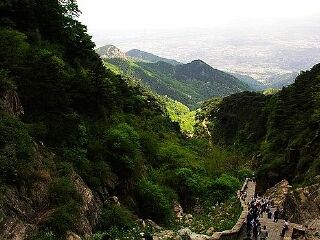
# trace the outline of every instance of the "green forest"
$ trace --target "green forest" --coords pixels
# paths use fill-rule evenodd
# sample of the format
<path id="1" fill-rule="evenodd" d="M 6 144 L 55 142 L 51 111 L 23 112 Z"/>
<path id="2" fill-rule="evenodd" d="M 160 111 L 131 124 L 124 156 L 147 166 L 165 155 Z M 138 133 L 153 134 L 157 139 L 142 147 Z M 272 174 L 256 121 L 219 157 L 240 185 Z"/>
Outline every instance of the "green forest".
<path id="1" fill-rule="evenodd" d="M 158 94 L 167 96 L 182 103 L 191 109 L 194 110 L 200 107 L 202 102 L 212 97 L 222 97 L 239 92 L 253 90 L 250 86 L 227 73 L 213 68 L 201 60 L 195 60 L 190 63 L 173 65 L 167 62 L 162 61 L 154 62 L 149 62 L 128 58 L 130 59 L 118 58 L 111 58 L 103 60 L 107 68 L 117 73 L 135 78 L 141 80 L 141 82 L 149 87 Z"/>
<path id="2" fill-rule="evenodd" d="M 163 226 L 175 226 L 173 207 L 175 200 L 192 212 L 193 205 L 201 203 L 206 212 L 212 204 L 225 204 L 235 217 L 224 224 L 212 218 L 211 223 L 221 230 L 232 227 L 240 210 L 235 197 L 243 179 L 250 173 L 244 160 L 221 148 L 210 146 L 206 139 L 198 138 L 188 139 L 184 133 L 193 131 L 194 114 L 186 107 L 172 100 L 158 97 L 132 78 L 126 78 L 107 69 L 94 50 L 95 46 L 85 27 L 77 19 L 80 13 L 75 0 L 20 0 L 1 2 L 0 7 L 0 82 L 1 109 L 0 114 L 0 232 L 3 238 L 7 238 L 6 223 L 14 221 L 29 226 L 25 231 L 26 239 L 62 239 L 69 230 L 87 238 L 97 239 L 107 233 L 115 237 L 136 233 L 131 230 L 137 228 L 138 218 L 150 219 Z M 111 196 L 117 196 L 122 205 L 115 205 L 110 202 Z M 177 122 L 183 122 L 184 134 Z M 238 168 L 229 166 L 234 163 Z"/>
<path id="3" fill-rule="evenodd" d="M 320 68 L 319 63 L 309 71 L 301 72 L 294 84 L 273 93 L 265 92 L 265 94 L 260 93 L 246 92 L 232 95 L 223 99 L 215 99 L 209 100 L 203 105 L 202 110 L 197 116 L 200 120 L 207 118 L 209 122 L 208 126 L 216 144 L 224 147 L 231 148 L 245 156 L 253 156 L 252 163 L 256 170 L 261 189 L 262 190 L 275 184 L 283 179 L 287 179 L 297 186 L 305 186 L 311 184 L 320 172 L 319 149 L 319 99 L 320 93 L 319 88 Z"/>
<path id="4" fill-rule="evenodd" d="M 188 71 L 195 66 L 191 63 L 183 67 L 175 66 L 172 73 L 186 82 L 176 80 L 177 88 L 188 88 L 195 98 L 180 95 L 181 101 L 173 100 L 167 96 L 162 96 L 142 84 L 139 78 L 143 76 L 152 80 L 161 79 L 166 83 L 166 78 L 160 67 L 166 63 L 123 62 L 128 71 L 121 70 L 110 61 L 104 63 L 94 50 L 95 46 L 85 26 L 77 20 L 80 14 L 76 0 L 5 0 L 0 2 L 0 233 L 0 239 L 10 239 L 12 232 L 22 229 L 23 238 L 30 240 L 52 240 L 65 239 L 67 234 L 73 232 L 85 239 L 101 240 L 106 236 L 121 239 L 139 239 L 141 231 L 152 234 L 156 229 L 151 226 L 142 229 L 138 221 L 150 219 L 163 228 L 179 230 L 183 224 L 175 220 L 174 204 L 179 203 L 186 212 L 193 214 L 194 222 L 189 226 L 194 232 L 205 233 L 209 226 L 218 231 L 232 228 L 240 215 L 241 207 L 236 194 L 246 177 L 251 177 L 255 172 L 261 191 L 285 178 L 297 186 L 310 184 L 313 178 L 320 173 L 319 144 L 320 64 L 300 74 L 294 84 L 279 91 L 270 91 L 263 93 L 245 91 L 222 98 L 214 98 L 203 102 L 200 109 L 193 111 L 203 100 L 213 96 L 212 91 L 198 86 L 206 93 L 192 92 L 195 87 Z M 237 91 L 248 90 L 246 85 L 239 85 Z M 214 72 L 224 79 L 229 78 L 221 72 Z"/>

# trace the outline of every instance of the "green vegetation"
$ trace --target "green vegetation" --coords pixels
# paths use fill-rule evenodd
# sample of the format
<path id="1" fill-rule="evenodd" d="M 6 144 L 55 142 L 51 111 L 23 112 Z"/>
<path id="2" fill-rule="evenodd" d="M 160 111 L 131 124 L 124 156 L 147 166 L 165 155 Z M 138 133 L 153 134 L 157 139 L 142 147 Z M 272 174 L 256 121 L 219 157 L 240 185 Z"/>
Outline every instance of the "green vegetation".
<path id="1" fill-rule="evenodd" d="M 195 120 L 195 116 L 196 112 L 194 111 L 190 111 L 190 109 L 186 106 L 179 102 L 171 99 L 167 97 L 163 97 L 164 105 L 166 111 L 170 118 L 173 122 L 178 122 L 181 128 L 182 132 L 186 133 L 187 134 L 193 134 L 194 130 Z"/>
<path id="2" fill-rule="evenodd" d="M 208 118 L 210 122 L 209 128 L 216 143 L 230 148 L 249 157 L 254 156 L 252 165 L 257 169 L 258 180 L 261 178 L 260 187 L 268 187 L 285 178 L 291 181 L 295 184 L 310 184 L 315 176 L 320 175 L 319 160 L 319 154 L 317 150 L 319 147 L 319 93 L 320 66 L 316 65 L 310 71 L 302 72 L 297 78 L 295 83 L 274 94 L 264 94 L 246 92 L 233 95 L 225 98 L 218 102 L 214 100 L 204 106 L 206 110 L 198 114 L 198 119 Z"/>
<path id="3" fill-rule="evenodd" d="M 197 60 L 187 64 L 183 64 L 173 65 L 169 63 L 161 61 L 153 63 L 154 62 L 145 62 L 131 59 L 117 58 L 113 58 L 104 60 L 106 67 L 113 71 L 139 79 L 148 86 L 155 92 L 161 95 L 165 95 L 184 104 L 193 110 L 199 107 L 202 101 L 215 96 L 220 96 L 220 97 L 247 90 L 250 90 L 250 87 L 231 75 L 213 68 L 201 61 Z"/>
<path id="4" fill-rule="evenodd" d="M 187 139 L 180 131 L 179 125 L 170 119 L 180 122 L 186 134 L 192 132 L 193 116 L 185 106 L 173 101 L 159 98 L 133 78 L 125 78 L 107 70 L 94 50 L 94 45 L 84 26 L 76 20 L 79 13 L 75 0 L 61 1 L 56 0 L 36 1 L 19 0 L 0 3 L 0 40 L 2 45 L 0 54 L 0 188 L 6 190 L 0 206 L 4 216 L 2 223 L 12 220 L 11 216 L 15 216 L 26 224 L 36 224 L 40 232 L 32 232 L 36 239 L 62 239 L 69 230 L 81 235 L 89 234 L 91 228 L 115 235 L 134 234 L 131 227 L 135 225 L 138 217 L 151 218 L 164 226 L 170 226 L 173 218 L 173 200 L 179 201 L 185 209 L 191 212 L 197 202 L 209 204 L 217 201 L 223 204 L 233 198 L 243 176 L 239 174 L 246 166 L 245 161 L 227 150 L 211 147 L 205 139 Z M 144 75 L 154 79 L 153 65 L 131 62 L 129 68 L 137 68 L 144 64 Z M 86 210 L 88 195 L 78 189 L 91 193 L 102 209 Z M 193 80 L 189 85 L 177 80 L 173 83 L 193 93 Z M 112 205 L 108 200 L 111 194 L 118 196 L 122 207 Z M 10 201 L 12 197 L 26 207 L 24 212 Z M 189 77 L 183 77 L 184 68 L 176 68 L 177 73 L 185 82 Z M 213 71 L 224 79 L 229 78 L 225 73 Z M 195 63 L 185 66 L 193 73 L 192 67 L 201 63 Z M 78 224 L 91 224 L 87 229 Z M 41 214 L 34 222 L 35 213 Z M 165 109 L 163 100 L 169 102 Z M 167 72 L 167 66 L 160 71 Z M 163 63 L 157 63 L 160 69 Z M 190 98 L 185 94 L 184 99 Z"/>

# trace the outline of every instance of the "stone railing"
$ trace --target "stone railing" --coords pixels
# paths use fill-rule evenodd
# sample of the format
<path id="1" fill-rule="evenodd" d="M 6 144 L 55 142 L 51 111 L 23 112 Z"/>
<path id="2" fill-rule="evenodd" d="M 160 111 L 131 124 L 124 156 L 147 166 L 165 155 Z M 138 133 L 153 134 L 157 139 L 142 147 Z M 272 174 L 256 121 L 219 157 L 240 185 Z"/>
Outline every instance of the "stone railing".
<path id="1" fill-rule="evenodd" d="M 228 230 L 220 232 L 215 232 L 212 236 L 213 239 L 218 240 L 232 240 L 239 239 L 240 236 L 243 231 L 245 224 L 244 225 L 248 212 L 248 206 L 245 200 L 242 200 L 241 197 L 240 192 L 245 192 L 248 188 L 248 182 L 252 180 L 249 179 L 247 177 L 240 191 L 238 191 L 238 197 L 239 197 L 242 209 L 242 212 L 237 222 L 231 230 Z M 247 199 L 253 197 L 254 193 L 255 193 L 255 189 L 253 189 L 251 196 L 247 195 Z"/>

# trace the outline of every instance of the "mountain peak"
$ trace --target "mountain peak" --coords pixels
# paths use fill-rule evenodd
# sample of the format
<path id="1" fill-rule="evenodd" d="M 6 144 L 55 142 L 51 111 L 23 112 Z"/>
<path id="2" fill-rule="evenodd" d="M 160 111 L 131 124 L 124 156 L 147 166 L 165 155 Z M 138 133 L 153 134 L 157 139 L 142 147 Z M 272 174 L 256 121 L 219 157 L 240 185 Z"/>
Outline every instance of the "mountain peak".
<path id="1" fill-rule="evenodd" d="M 103 59 L 110 58 L 121 58 L 126 59 L 127 57 L 125 53 L 120 50 L 120 49 L 113 45 L 106 45 L 97 49 L 96 50 L 97 54 Z"/>
<path id="2" fill-rule="evenodd" d="M 193 64 L 202 64 L 209 65 L 200 59 L 196 59 L 198 60 L 194 60 L 190 63 Z"/>

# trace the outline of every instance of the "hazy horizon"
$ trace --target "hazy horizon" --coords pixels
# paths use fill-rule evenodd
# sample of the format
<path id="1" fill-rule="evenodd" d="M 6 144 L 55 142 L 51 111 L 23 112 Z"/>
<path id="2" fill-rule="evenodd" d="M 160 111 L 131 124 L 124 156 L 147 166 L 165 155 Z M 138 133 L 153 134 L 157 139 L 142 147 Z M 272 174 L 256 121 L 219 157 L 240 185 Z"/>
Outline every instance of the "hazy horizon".
<path id="1" fill-rule="evenodd" d="M 302 2 L 285 0 L 279 2 L 275 0 L 263 1 L 246 0 L 242 1 L 228 0 L 223 2 L 210 0 L 190 1 L 171 0 L 157 1 L 138 0 L 134 1 L 122 0 L 106 2 L 101 0 L 94 0 L 90 1 L 78 0 L 79 7 L 82 12 L 80 19 L 88 28 L 89 33 L 98 47 L 108 44 L 112 44 L 125 51 L 135 48 L 150 52 L 160 56 L 175 59 L 182 62 L 188 62 L 198 58 L 219 69 L 249 75 L 257 79 L 263 80 L 275 75 L 299 71 L 307 69 L 320 61 L 320 1 L 311 0 Z"/>

